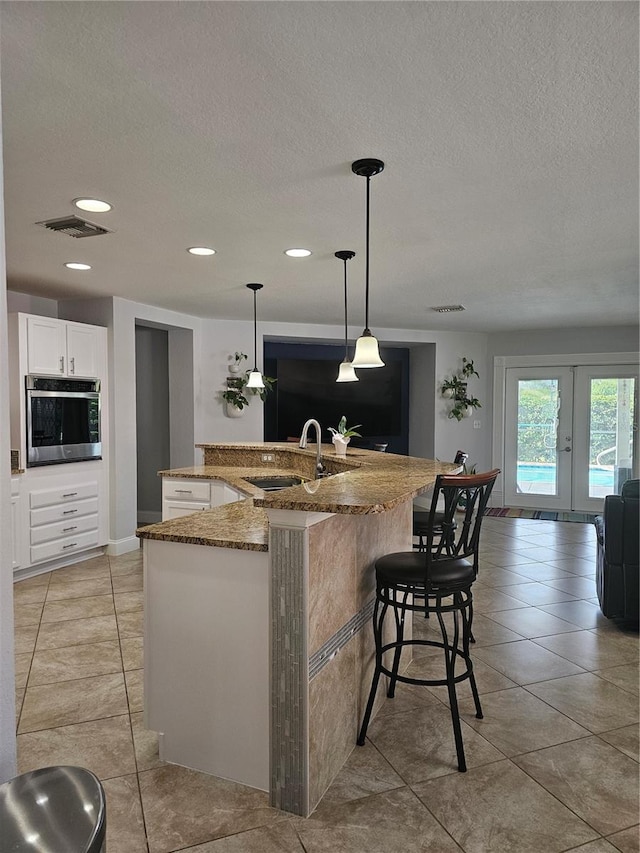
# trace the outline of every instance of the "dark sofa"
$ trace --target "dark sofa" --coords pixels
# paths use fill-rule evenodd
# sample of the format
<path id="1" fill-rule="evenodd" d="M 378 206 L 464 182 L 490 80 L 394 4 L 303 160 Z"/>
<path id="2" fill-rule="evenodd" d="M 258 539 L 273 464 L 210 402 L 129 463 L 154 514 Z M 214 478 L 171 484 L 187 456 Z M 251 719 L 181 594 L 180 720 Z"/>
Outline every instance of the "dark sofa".
<path id="1" fill-rule="evenodd" d="M 596 580 L 597 593 L 601 609 L 606 617 L 638 620 L 639 614 L 639 534 L 640 480 L 628 480 L 624 483 L 621 495 L 610 495 L 605 498 L 603 515 L 595 517 L 595 523 L 598 542 Z"/>

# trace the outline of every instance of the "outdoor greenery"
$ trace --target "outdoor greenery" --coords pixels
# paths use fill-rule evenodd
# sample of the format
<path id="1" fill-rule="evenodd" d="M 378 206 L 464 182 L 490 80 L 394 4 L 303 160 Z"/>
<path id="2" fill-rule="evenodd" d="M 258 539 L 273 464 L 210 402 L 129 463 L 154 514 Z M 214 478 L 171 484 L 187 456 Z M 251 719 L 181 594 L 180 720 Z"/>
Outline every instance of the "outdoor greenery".
<path id="1" fill-rule="evenodd" d="M 541 463 L 556 463 L 556 405 L 555 382 L 543 380 L 524 381 L 520 385 L 518 419 L 518 458 L 520 462 Z M 591 433 L 590 464 L 595 464 L 598 454 L 615 444 L 616 428 L 618 384 L 616 379 L 600 379 L 592 383 L 591 412 Z M 613 453 L 612 458 L 603 460 L 607 464 L 613 464 Z"/>

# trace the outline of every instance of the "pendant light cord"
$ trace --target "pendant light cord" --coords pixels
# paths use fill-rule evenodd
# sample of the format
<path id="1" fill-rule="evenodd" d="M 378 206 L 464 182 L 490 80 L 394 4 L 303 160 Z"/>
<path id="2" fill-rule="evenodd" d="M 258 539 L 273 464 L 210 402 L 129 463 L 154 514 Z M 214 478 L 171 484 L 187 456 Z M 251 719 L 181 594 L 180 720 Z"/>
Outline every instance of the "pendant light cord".
<path id="1" fill-rule="evenodd" d="M 369 327 L 369 254 L 370 250 L 369 246 L 370 238 L 370 176 L 367 176 L 366 205 L 366 248 L 365 271 L 365 332 L 370 334 Z"/>
<path id="2" fill-rule="evenodd" d="M 348 323 L 347 316 L 348 318 L 347 309 L 347 258 L 344 259 L 344 307 L 345 329 L 345 353 L 344 358 L 346 362 L 348 359 Z"/>
<path id="3" fill-rule="evenodd" d="M 256 301 L 257 291 L 253 289 L 254 313 L 254 372 L 257 372 L 257 312 Z"/>

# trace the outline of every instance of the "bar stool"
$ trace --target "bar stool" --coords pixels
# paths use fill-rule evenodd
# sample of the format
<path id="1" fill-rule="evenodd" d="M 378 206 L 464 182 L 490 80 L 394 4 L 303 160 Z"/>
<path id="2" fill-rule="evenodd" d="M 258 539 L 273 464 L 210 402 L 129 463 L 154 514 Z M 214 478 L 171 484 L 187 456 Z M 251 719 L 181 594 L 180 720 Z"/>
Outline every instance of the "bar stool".
<path id="1" fill-rule="evenodd" d="M 413 538 L 418 537 L 418 542 L 412 546 L 421 552 L 425 549 L 430 522 L 430 513 L 427 511 L 413 510 Z M 469 454 L 462 450 L 457 450 L 453 463 L 459 465 L 464 465 L 468 458 Z M 443 512 L 436 512 L 433 522 L 435 526 L 437 535 L 441 535 L 442 531 L 439 529 L 443 516 Z"/>
<path id="2" fill-rule="evenodd" d="M 499 471 L 495 469 L 478 475 L 439 475 L 436 480 L 429 516 L 425 550 L 389 554 L 376 561 L 376 597 L 373 615 L 373 628 L 376 651 L 375 669 L 366 709 L 357 741 L 358 745 L 364 745 L 381 673 L 388 677 L 387 697 L 394 698 L 396 682 L 430 686 L 447 686 L 459 771 L 466 772 L 466 766 L 455 684 L 469 679 L 478 719 L 483 717 L 469 650 L 473 609 L 471 587 L 477 575 L 480 530 L 485 509 Z M 398 673 L 402 649 L 410 645 L 442 648 L 445 660 L 445 677 L 441 679 L 412 678 Z M 404 639 L 405 616 L 415 611 L 436 614 L 443 640 Z M 383 629 L 385 617 L 390 607 L 393 613 L 395 625 L 395 640 L 383 643 Z M 448 633 L 444 614 L 451 614 L 453 625 L 452 637 Z M 391 667 L 386 665 L 383 659 L 386 652 L 393 652 Z M 463 662 L 464 670 L 457 675 L 455 670 L 457 661 Z M 439 524 L 435 523 L 437 513 L 442 516 Z M 444 510 L 436 509 L 440 500 Z"/>
<path id="3" fill-rule="evenodd" d="M 101 853 L 105 852 L 106 820 L 106 806 L 104 790 L 98 778 L 89 770 L 73 766 L 55 766 L 38 769 L 18 776 L 0 785 L 0 853 Z"/>

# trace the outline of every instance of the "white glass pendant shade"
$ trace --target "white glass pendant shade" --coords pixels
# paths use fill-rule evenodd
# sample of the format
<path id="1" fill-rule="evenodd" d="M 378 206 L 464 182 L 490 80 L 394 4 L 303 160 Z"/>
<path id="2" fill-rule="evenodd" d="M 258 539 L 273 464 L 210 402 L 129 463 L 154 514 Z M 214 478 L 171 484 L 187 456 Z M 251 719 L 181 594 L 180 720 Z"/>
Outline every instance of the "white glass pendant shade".
<path id="1" fill-rule="evenodd" d="M 346 360 L 339 365 L 339 373 L 336 382 L 350 382 L 359 381 L 352 364 Z"/>
<path id="2" fill-rule="evenodd" d="M 250 372 L 248 377 L 247 386 L 249 388 L 263 389 L 265 387 L 263 379 L 261 372 L 256 369 Z"/>
<path id="3" fill-rule="evenodd" d="M 355 349 L 354 357 L 352 361 L 353 368 L 373 368 L 386 366 L 380 357 L 377 339 L 366 329 L 362 336 L 357 339 Z"/>

